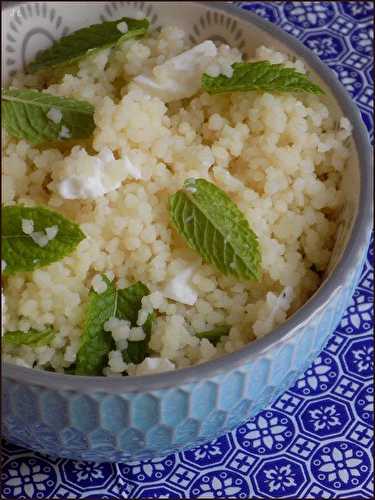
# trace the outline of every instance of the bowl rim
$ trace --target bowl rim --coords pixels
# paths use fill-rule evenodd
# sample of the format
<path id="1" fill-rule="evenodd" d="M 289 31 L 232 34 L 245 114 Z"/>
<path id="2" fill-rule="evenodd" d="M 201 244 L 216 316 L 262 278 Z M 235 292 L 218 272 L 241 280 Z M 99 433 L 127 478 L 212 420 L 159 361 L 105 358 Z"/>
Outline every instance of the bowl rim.
<path id="1" fill-rule="evenodd" d="M 267 335 L 248 344 L 237 351 L 198 365 L 158 374 L 129 377 L 83 376 L 64 374 L 20 366 L 7 362 L 3 362 L 3 374 L 6 378 L 50 388 L 56 388 L 60 390 L 71 390 L 84 393 L 100 392 L 115 393 L 145 392 L 160 389 L 167 389 L 211 378 L 221 374 L 227 374 L 245 363 L 254 362 L 274 347 L 293 337 L 297 331 L 311 322 L 342 289 L 351 273 L 357 266 L 366 250 L 370 235 L 372 215 L 371 191 L 372 181 L 372 160 L 371 147 L 368 133 L 358 108 L 331 69 L 297 39 L 285 32 L 279 27 L 251 12 L 225 2 L 208 1 L 185 2 L 191 4 L 198 3 L 223 12 L 254 25 L 291 49 L 309 65 L 320 77 L 333 93 L 340 107 L 353 126 L 353 140 L 357 150 L 360 170 L 360 192 L 358 208 L 350 237 L 338 263 L 330 276 L 319 288 L 311 298 L 281 325 Z M 3 6 L 3 10 L 7 10 L 22 2 L 10 2 Z"/>

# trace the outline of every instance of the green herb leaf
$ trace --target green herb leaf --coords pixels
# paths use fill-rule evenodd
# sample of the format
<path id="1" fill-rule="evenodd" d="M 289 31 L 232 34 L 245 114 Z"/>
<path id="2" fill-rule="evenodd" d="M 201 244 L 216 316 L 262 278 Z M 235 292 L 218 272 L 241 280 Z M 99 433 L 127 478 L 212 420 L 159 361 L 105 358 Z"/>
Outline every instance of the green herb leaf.
<path id="1" fill-rule="evenodd" d="M 121 319 L 126 319 L 131 322 L 132 326 L 136 326 L 137 323 L 138 313 L 142 306 L 142 298 L 150 293 L 147 287 L 143 283 L 139 282 L 125 289 L 118 290 L 118 298 L 117 317 Z M 152 325 L 155 317 L 155 313 L 150 313 L 143 327 L 147 337 L 141 341 L 129 341 L 127 349 L 123 353 L 123 358 L 125 362 L 139 364 L 144 360 L 147 354 L 149 341 L 150 341 Z"/>
<path id="2" fill-rule="evenodd" d="M 259 279 L 261 256 L 257 237 L 250 227 L 245 217 L 232 200 L 228 197 L 226 193 L 213 184 L 203 179 L 187 179 L 182 190 L 170 197 L 169 204 L 169 210 L 172 221 L 177 230 L 186 240 L 190 247 L 197 251 L 205 261 L 214 265 L 222 272 L 227 275 L 232 275 L 240 279 Z"/>
<path id="3" fill-rule="evenodd" d="M 77 246 L 85 237 L 85 236 L 76 223 L 70 221 L 58 213 L 43 207 L 27 207 L 20 205 L 2 207 L 1 211 L 2 217 L 1 231 L 2 245 L 2 259 L 7 263 L 3 274 L 13 274 L 20 271 L 30 271 L 47 265 L 61 259 L 74 251 Z M 22 220 L 24 219 L 33 221 L 34 233 L 40 233 L 46 236 L 46 229 L 56 226 L 57 230 L 57 234 L 43 247 L 34 242 L 31 236 L 24 233 L 22 229 Z"/>
<path id="4" fill-rule="evenodd" d="M 27 68 L 29 72 L 35 72 L 47 68 L 51 69 L 62 64 L 71 64 L 76 62 L 88 55 L 100 50 L 111 47 L 128 39 L 141 36 L 147 32 L 149 25 L 149 21 L 145 19 L 140 20 L 124 17 L 114 21 L 109 21 L 83 28 L 73 32 L 57 41 L 48 49 L 40 53 L 32 63 Z M 124 33 L 118 29 L 118 24 L 126 22 L 128 28 L 128 32 Z"/>
<path id="5" fill-rule="evenodd" d="M 75 375 L 101 375 L 103 369 L 107 362 L 108 354 L 110 351 L 115 349 L 115 343 L 110 333 L 104 330 L 104 325 L 107 321 L 115 316 L 117 308 L 117 292 L 113 283 L 108 280 L 105 276 L 101 276 L 107 285 L 107 289 L 102 293 L 98 293 L 91 289 L 89 295 L 84 327 L 80 342 L 80 347 L 77 354 Z"/>
<path id="6" fill-rule="evenodd" d="M 136 327 L 137 323 L 138 313 L 142 306 L 142 298 L 150 293 L 147 287 L 141 282 L 138 282 L 133 285 L 127 288 L 118 290 L 118 301 L 116 317 L 120 319 L 124 319 L 130 321 L 131 325 Z"/>
<path id="7" fill-rule="evenodd" d="M 218 94 L 227 92 L 242 91 L 292 92 L 304 92 L 316 94 L 324 94 L 323 90 L 317 85 L 310 81 L 306 75 L 297 71 L 292 68 L 287 68 L 280 64 L 272 64 L 267 61 L 261 61 L 250 63 L 237 63 L 233 64 L 233 74 L 230 78 L 224 75 L 220 75 L 217 77 L 212 77 L 206 74 L 202 75 L 202 87 L 210 94 Z"/>
<path id="8" fill-rule="evenodd" d="M 78 139 L 89 137 L 95 128 L 94 117 L 94 107 L 87 102 L 52 95 L 34 90 L 25 90 L 9 89 L 2 92 L 2 101 L 1 105 L 2 115 L 2 124 L 10 135 L 19 139 L 25 139 L 35 145 L 57 140 Z"/>
<path id="9" fill-rule="evenodd" d="M 228 325 L 219 325 L 212 329 L 213 330 L 198 332 L 196 333 L 196 337 L 202 339 L 204 338 L 208 340 L 214 345 L 216 346 L 219 341 L 220 341 L 221 337 L 226 336 L 229 334 L 231 327 Z"/>
<path id="10" fill-rule="evenodd" d="M 31 328 L 28 332 L 18 331 L 9 331 L 4 333 L 3 339 L 4 343 L 8 345 L 15 346 L 27 345 L 33 347 L 44 346 L 49 344 L 53 338 L 55 334 L 51 327 L 50 327 L 43 331 L 38 331 Z"/>
<path id="11" fill-rule="evenodd" d="M 129 341 L 128 346 L 126 350 L 123 354 L 123 358 L 126 363 L 131 363 L 138 364 L 142 362 L 146 357 L 148 353 L 148 348 L 151 336 L 152 326 L 154 321 L 157 315 L 153 312 L 149 314 L 149 315 L 146 321 L 143 326 L 143 329 L 146 335 L 145 339 L 141 341 Z"/>
<path id="12" fill-rule="evenodd" d="M 99 294 L 90 289 L 89 300 L 84 329 L 81 339 L 81 344 L 77 355 L 75 373 L 79 375 L 100 375 L 107 362 L 109 352 L 115 349 L 115 343 L 110 333 L 104 330 L 104 324 L 113 317 L 130 321 L 132 326 L 136 326 L 138 313 L 141 308 L 143 296 L 148 295 L 150 290 L 140 281 L 125 289 L 116 290 L 114 284 L 103 275 L 103 279 L 107 285 L 107 289 L 103 293 Z M 142 341 L 129 341 L 127 349 L 124 354 L 125 362 L 140 363 L 146 357 L 151 331 L 153 312 L 147 319 L 143 327 L 147 337 Z"/>

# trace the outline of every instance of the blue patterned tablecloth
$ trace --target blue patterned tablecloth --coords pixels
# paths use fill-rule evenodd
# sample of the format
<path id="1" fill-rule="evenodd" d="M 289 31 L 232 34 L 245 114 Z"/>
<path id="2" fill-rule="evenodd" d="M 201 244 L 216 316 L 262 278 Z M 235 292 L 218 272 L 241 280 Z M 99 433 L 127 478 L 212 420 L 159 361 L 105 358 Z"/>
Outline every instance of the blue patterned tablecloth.
<path id="1" fill-rule="evenodd" d="M 360 280 L 349 307 L 326 347 L 300 380 L 274 404 L 236 430 L 210 443 L 183 453 L 145 462 L 104 464 L 50 458 L 7 443 L 3 444 L 2 498 L 52 499 L 57 498 L 85 499 L 152 498 L 254 498 L 352 499 L 374 498 L 372 478 L 373 460 L 373 341 L 371 333 L 373 324 L 373 250 L 371 245 Z M 336 2 L 235 2 L 245 9 L 256 12 L 301 40 L 335 71 L 359 107 L 371 136 L 373 132 L 372 111 L 373 79 L 373 44 L 372 2 L 362 1 Z"/>

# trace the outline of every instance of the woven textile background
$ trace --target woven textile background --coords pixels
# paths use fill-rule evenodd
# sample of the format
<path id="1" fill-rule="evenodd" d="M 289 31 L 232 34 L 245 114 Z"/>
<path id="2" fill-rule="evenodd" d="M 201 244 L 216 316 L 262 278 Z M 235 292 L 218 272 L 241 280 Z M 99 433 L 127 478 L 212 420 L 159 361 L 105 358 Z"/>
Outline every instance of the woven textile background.
<path id="1" fill-rule="evenodd" d="M 85 499 L 152 498 L 247 498 L 359 499 L 374 497 L 372 479 L 373 431 L 373 342 L 371 334 L 373 322 L 373 250 L 369 249 L 364 269 L 351 303 L 328 344 L 301 379 L 273 405 L 231 433 L 205 445 L 183 453 L 145 462 L 110 464 L 71 461 L 43 456 L 3 442 L 2 498 L 52 499 L 57 498 Z M 255 12 L 301 40 L 334 70 L 359 107 L 369 132 L 373 134 L 372 109 L 373 85 L 373 45 L 372 2 L 360 1 L 332 2 L 235 2 L 242 7 Z"/>

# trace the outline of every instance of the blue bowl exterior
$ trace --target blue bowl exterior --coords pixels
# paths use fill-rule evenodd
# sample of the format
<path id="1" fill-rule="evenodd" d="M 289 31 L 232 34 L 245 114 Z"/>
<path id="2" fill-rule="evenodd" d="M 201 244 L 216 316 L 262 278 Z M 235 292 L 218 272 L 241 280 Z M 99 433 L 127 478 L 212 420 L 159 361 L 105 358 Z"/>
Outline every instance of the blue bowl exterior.
<path id="1" fill-rule="evenodd" d="M 213 439 L 241 424 L 270 404 L 297 380 L 321 351 L 348 304 L 359 277 L 364 257 L 358 260 L 358 266 L 348 277 L 347 286 L 339 288 L 329 303 L 310 321 L 303 325 L 288 338 L 272 347 L 254 360 L 230 371 L 193 383 L 177 385 L 171 388 L 134 393 L 110 394 L 103 391 L 85 393 L 81 391 L 53 389 L 6 377 L 3 381 L 3 436 L 13 443 L 50 455 L 82 460 L 105 461 L 123 461 L 148 459 L 190 448 Z"/>

